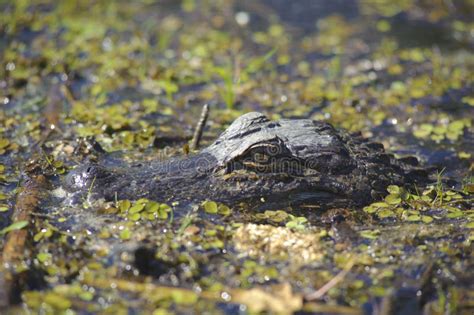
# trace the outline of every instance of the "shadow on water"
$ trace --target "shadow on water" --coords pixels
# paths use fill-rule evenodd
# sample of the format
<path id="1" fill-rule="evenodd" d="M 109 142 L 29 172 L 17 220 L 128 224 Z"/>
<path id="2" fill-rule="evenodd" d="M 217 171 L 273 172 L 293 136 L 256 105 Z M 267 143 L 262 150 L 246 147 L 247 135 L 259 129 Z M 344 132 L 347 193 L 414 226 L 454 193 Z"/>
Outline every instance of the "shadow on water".
<path id="1" fill-rule="evenodd" d="M 303 31 L 303 33 L 310 33 L 316 30 L 318 20 L 337 13 L 350 21 L 359 16 L 359 13 L 357 1 L 351 0 L 318 1 L 310 0 L 289 1 L 281 0 L 265 0 L 261 2 L 277 15 L 282 22 L 290 25 Z"/>

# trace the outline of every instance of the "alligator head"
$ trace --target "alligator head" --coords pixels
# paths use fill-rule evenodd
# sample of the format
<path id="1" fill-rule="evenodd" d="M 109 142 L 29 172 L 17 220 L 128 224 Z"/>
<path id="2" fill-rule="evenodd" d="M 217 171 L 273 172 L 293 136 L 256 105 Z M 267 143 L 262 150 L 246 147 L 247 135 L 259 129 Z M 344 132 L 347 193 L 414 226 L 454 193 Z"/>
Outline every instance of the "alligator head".
<path id="1" fill-rule="evenodd" d="M 106 200 L 148 198 L 158 200 L 184 200 L 197 201 L 207 199 L 233 203 L 248 200 L 261 200 L 293 205 L 310 204 L 319 206 L 354 205 L 363 205 L 384 194 L 389 184 L 403 185 L 412 182 L 415 174 L 419 170 L 416 159 L 400 160 L 385 152 L 381 144 L 369 141 L 358 135 L 350 135 L 333 127 L 327 123 L 305 119 L 296 120 L 284 119 L 272 121 L 260 113 L 252 112 L 239 117 L 220 136 L 215 142 L 197 154 L 186 158 L 159 161 L 119 168 L 109 168 L 96 164 L 85 164 L 70 172 L 66 179 L 66 186 L 71 190 L 86 192 Z"/>

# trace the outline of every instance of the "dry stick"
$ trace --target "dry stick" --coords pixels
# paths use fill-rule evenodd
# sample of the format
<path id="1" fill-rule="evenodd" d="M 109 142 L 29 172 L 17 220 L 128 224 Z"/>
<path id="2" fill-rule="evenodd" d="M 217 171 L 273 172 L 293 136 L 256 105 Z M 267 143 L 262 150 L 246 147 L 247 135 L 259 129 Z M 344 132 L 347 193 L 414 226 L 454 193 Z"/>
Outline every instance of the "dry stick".
<path id="1" fill-rule="evenodd" d="M 344 269 L 340 271 L 337 275 L 316 291 L 304 297 L 307 301 L 311 301 L 321 299 L 330 289 L 334 287 L 341 281 L 342 281 L 355 264 L 355 260 L 354 259 L 350 259 L 348 263 L 345 265 Z"/>
<path id="2" fill-rule="evenodd" d="M 204 127 L 208 118 L 209 110 L 209 105 L 205 104 L 202 109 L 200 118 L 196 127 L 190 146 L 190 150 L 196 150 L 202 137 Z"/>
<path id="3" fill-rule="evenodd" d="M 28 237 L 28 231 L 24 229 L 10 231 L 6 237 L 4 248 L 0 255 L 0 310 L 9 306 L 15 284 L 16 276 L 12 270 L 14 266 L 22 261 L 24 257 L 24 253 Z M 42 175 L 33 176 L 26 180 L 20 192 L 17 196 L 16 202 L 12 216 L 12 222 L 26 221 L 30 222 L 31 214 L 37 210 L 40 201 L 47 190 L 48 182 L 46 178 Z"/>

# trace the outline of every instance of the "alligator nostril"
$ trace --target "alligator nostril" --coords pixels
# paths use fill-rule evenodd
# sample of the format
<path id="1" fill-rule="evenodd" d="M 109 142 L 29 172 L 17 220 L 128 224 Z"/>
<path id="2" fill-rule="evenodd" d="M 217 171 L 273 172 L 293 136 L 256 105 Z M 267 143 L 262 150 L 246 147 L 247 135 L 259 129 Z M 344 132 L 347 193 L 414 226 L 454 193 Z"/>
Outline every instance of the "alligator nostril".
<path id="1" fill-rule="evenodd" d="M 338 215 L 333 216 L 332 221 L 333 223 L 338 224 L 344 222 L 346 220 L 345 216 L 341 214 L 336 214 Z"/>

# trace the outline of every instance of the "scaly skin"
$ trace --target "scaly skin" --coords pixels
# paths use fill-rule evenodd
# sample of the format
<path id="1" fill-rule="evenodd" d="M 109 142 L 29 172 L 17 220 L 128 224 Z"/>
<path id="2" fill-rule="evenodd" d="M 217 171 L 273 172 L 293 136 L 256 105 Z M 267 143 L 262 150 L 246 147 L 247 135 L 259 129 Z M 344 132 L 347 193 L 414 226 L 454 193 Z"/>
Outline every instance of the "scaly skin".
<path id="1" fill-rule="evenodd" d="M 392 155 L 385 152 L 382 145 L 334 128 L 327 123 L 305 119 L 271 121 L 261 113 L 252 112 L 239 117 L 215 142 L 194 156 L 166 161 L 153 161 L 146 165 L 131 165 L 126 168 L 107 168 L 98 164 L 85 164 L 78 167 L 67 176 L 65 184 L 67 190 L 91 193 L 93 197 L 109 200 L 146 198 L 163 201 L 198 201 L 208 199 L 234 204 L 242 201 L 259 200 L 294 206 L 308 204 L 322 207 L 351 206 L 361 206 L 385 195 L 387 186 L 392 184 L 405 186 L 426 178 L 426 172 L 418 166 L 415 158 L 397 159 Z"/>

